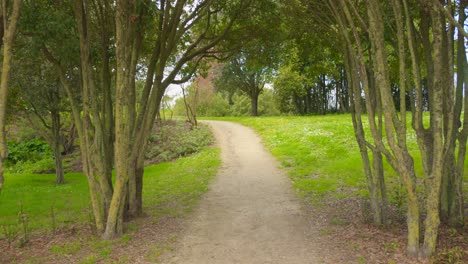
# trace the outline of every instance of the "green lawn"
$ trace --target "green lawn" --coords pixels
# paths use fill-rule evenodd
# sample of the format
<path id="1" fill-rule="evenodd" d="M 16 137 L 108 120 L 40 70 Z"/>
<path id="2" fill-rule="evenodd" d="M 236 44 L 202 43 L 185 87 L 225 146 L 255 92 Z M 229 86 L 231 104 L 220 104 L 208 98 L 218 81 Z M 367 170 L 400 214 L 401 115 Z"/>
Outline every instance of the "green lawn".
<path id="1" fill-rule="evenodd" d="M 54 185 L 55 175 L 49 174 L 6 174 L 4 188 L 0 195 L 0 239 L 4 236 L 2 226 L 18 224 L 18 214 L 21 206 L 28 217 L 28 225 L 31 231 L 43 231 L 52 229 L 52 206 L 54 210 L 56 227 L 66 226 L 75 223 L 82 224 L 89 221 L 89 194 L 85 175 L 78 173 L 72 173 L 65 176 L 67 184 L 59 186 Z M 179 216 L 190 210 L 199 197 L 206 191 L 209 181 L 215 174 L 220 164 L 219 149 L 211 148 L 206 148 L 199 153 L 185 158 L 181 158 L 174 162 L 150 166 L 145 169 L 143 197 L 144 211 L 153 215 L 164 215 Z"/>
<path id="2" fill-rule="evenodd" d="M 296 189 L 306 198 L 310 200 L 320 200 L 326 194 L 332 195 L 338 198 L 353 196 L 361 197 L 368 195 L 359 152 L 354 133 L 350 115 L 340 115 L 315 116 L 301 117 L 240 117 L 212 118 L 219 120 L 234 121 L 250 127 L 257 131 L 272 154 L 277 157 L 283 167 L 287 168 Z M 400 202 L 402 190 L 399 178 L 385 161 L 385 172 L 389 199 L 394 202 Z M 414 135 L 408 134 L 408 144 L 416 162 L 415 166 L 418 174 L 422 175 L 422 166 Z"/>

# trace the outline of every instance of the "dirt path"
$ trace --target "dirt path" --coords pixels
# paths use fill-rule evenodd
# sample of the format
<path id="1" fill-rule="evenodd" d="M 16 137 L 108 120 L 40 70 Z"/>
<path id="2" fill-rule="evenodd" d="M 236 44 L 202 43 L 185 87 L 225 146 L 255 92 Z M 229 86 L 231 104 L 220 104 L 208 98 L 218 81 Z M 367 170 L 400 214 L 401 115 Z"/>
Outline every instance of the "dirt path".
<path id="1" fill-rule="evenodd" d="M 192 216 L 175 249 L 162 263 L 208 264 L 213 263 L 221 264 L 230 263 L 288 263 L 319 263 L 317 257 L 319 253 L 313 238 L 317 236 L 317 231 L 312 229 L 301 209 L 301 205 L 293 191 L 289 178 L 278 168 L 278 164 L 275 160 L 265 149 L 257 135 L 249 128 L 233 123 L 228 122 L 208 121 L 222 150 L 222 158 L 223 164 L 217 176 Z"/>

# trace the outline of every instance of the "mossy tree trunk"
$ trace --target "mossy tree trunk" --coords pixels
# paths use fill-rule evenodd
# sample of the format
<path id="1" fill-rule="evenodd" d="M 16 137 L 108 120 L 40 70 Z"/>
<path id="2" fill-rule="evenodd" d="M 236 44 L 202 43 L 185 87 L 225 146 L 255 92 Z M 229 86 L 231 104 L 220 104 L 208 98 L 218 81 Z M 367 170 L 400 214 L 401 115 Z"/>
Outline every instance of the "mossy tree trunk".
<path id="1" fill-rule="evenodd" d="M 451 140 L 446 148 L 446 154 L 444 158 L 444 169 L 442 183 L 440 212 L 441 210 L 441 220 L 453 226 L 462 226 L 464 221 L 463 204 L 463 190 L 464 158 L 466 155 L 466 144 L 467 132 L 465 120 L 467 115 L 463 115 L 463 121 L 461 123 L 463 107 L 467 108 L 466 99 L 463 95 L 464 88 L 466 84 L 466 60 L 465 37 L 462 32 L 458 29 L 457 43 L 456 62 L 450 60 L 453 56 L 450 50 L 447 52 L 449 56 L 445 59 L 446 67 L 452 70 L 448 73 L 444 82 L 449 84 L 453 82 L 453 67 L 448 66 L 456 64 L 457 73 L 456 80 L 457 80 L 454 94 L 449 93 L 454 91 L 450 89 L 445 89 L 444 100 L 444 105 L 445 109 L 451 109 L 451 113 L 444 116 L 444 124 L 451 124 L 451 126 L 444 125 L 444 130 L 445 136 Z M 466 18 L 465 10 L 467 5 L 467 1 L 460 1 L 460 5 L 458 9 L 458 25 L 464 25 Z M 451 25 L 449 32 L 444 37 L 443 45 L 452 47 L 454 43 L 452 44 L 455 25 Z M 457 143 L 458 139 L 458 152 L 456 155 Z M 453 11 L 449 14 L 453 16 Z"/>
<path id="2" fill-rule="evenodd" d="M 0 7 L 0 15 L 2 31 L 0 47 L 3 47 L 3 59 L 1 69 L 0 92 L 0 191 L 2 190 L 4 182 L 4 162 L 7 157 L 8 153 L 6 139 L 6 133 L 5 129 L 8 92 L 8 86 L 10 77 L 12 56 L 13 52 L 13 46 L 17 23 L 19 19 L 22 0 L 14 0 L 11 4 L 11 1 L 2 0 Z M 11 8 L 11 14 L 8 12 Z"/>
<path id="3" fill-rule="evenodd" d="M 377 225 L 381 225 L 386 223 L 386 214 L 387 202 L 383 166 L 382 153 L 380 150 L 382 147 L 382 116 L 381 105 L 379 101 L 379 93 L 369 93 L 369 86 L 374 86 L 373 75 L 367 70 L 368 66 L 362 56 L 362 46 L 359 40 L 356 42 L 357 52 L 351 48 L 354 44 L 352 38 L 357 32 L 353 23 L 350 19 L 350 13 L 344 2 L 339 2 L 337 6 L 332 6 L 343 40 L 343 51 L 349 90 L 350 104 L 350 109 L 356 138 L 362 159 L 364 172 L 366 177 L 367 188 L 369 192 L 370 201 L 373 219 L 373 223 Z M 364 129 L 362 116 L 365 111 L 367 108 L 368 116 L 369 122 L 370 120 L 373 145 L 366 139 L 366 135 Z M 366 106 L 362 106 L 362 93 L 361 82 L 365 88 Z M 348 22 L 352 30 L 352 36 L 348 33 L 347 27 Z M 369 152 L 369 148 L 372 155 L 372 163 Z"/>
<path id="4" fill-rule="evenodd" d="M 367 178 L 371 201 L 378 202 L 377 189 L 385 184 L 374 179 L 384 179 L 378 175 L 379 164 L 374 164 L 371 169 L 367 148 L 372 148 L 374 156 L 384 155 L 391 166 L 399 173 L 406 188 L 408 208 L 407 216 L 408 232 L 408 254 L 415 256 L 421 254 L 427 257 L 434 253 L 439 223 L 439 211 L 441 184 L 444 171 L 444 160 L 453 171 L 454 155 L 445 155 L 446 151 L 454 149 L 454 115 L 453 90 L 450 84 L 453 78 L 451 50 L 442 48 L 452 43 L 450 29 L 446 30 L 443 18 L 435 5 L 429 4 L 431 23 L 422 24 L 421 31 L 428 34 L 432 31 L 433 37 L 421 37 L 426 61 L 433 62 L 428 66 L 428 72 L 438 73 L 430 77 L 428 88 L 429 94 L 430 126 L 426 129 L 423 124 L 423 91 L 420 64 L 418 60 L 416 39 L 407 1 L 395 0 L 391 2 L 397 36 L 395 44 L 399 67 L 400 113 L 396 109 L 391 90 L 390 71 L 388 64 L 388 47 L 384 36 L 385 26 L 382 3 L 375 0 L 367 1 L 367 21 L 350 2 L 342 0 L 334 1 L 329 1 L 345 43 L 345 62 L 352 93 L 351 97 L 353 122 Z M 427 188 L 425 229 L 424 244 L 420 251 L 420 204 L 416 190 L 417 184 L 413 159 L 407 147 L 406 94 L 407 87 L 416 88 L 409 92 L 412 108 L 412 125 L 417 135 L 418 144 L 423 158 L 424 171 L 428 180 Z M 366 141 L 362 126 L 360 103 L 362 91 L 364 95 L 370 130 L 373 141 L 373 145 Z M 371 48 L 369 53 L 365 52 L 363 42 L 369 43 Z M 406 65 L 408 50 L 411 56 L 411 67 Z M 382 129 L 385 129 L 386 144 L 383 143 Z M 413 83 L 408 82 L 409 75 L 413 77 Z M 369 35 L 359 33 L 361 29 Z M 441 83 L 449 83 L 444 88 Z M 374 204 L 375 209 L 380 205 Z M 409 68 L 413 71 L 410 75 Z M 348 32 L 352 33 L 352 39 Z"/>

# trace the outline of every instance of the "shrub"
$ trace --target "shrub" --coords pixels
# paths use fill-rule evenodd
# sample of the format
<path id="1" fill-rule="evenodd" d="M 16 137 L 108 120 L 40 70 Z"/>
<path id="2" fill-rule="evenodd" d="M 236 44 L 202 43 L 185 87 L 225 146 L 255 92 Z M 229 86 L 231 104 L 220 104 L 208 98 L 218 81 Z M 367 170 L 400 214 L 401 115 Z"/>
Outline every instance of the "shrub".
<path id="1" fill-rule="evenodd" d="M 197 127 L 191 128 L 190 124 L 182 121 L 167 121 L 157 128 L 155 132 L 150 137 L 148 147 L 145 156 L 150 163 L 154 163 L 168 161 L 181 157 L 186 156 L 199 151 L 211 143 L 213 140 L 212 136 L 207 126 L 201 124 Z"/>

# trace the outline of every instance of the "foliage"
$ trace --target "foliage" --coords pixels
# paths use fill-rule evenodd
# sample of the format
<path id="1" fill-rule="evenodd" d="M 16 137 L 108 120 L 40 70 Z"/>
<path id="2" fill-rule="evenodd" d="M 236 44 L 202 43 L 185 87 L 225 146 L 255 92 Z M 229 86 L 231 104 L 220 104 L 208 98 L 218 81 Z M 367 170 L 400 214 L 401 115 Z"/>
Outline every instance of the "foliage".
<path id="1" fill-rule="evenodd" d="M 197 115 L 203 117 L 212 117 L 235 116 L 246 116 L 250 115 L 251 99 L 244 95 L 238 94 L 233 95 L 231 99 L 232 105 L 229 104 L 229 99 L 218 92 L 213 95 L 200 102 L 197 109 Z M 265 89 L 259 97 L 258 106 L 258 113 L 262 116 L 270 116 L 281 115 L 276 102 L 274 92 L 270 89 Z M 183 99 L 179 97 L 176 101 L 174 108 L 174 114 L 177 116 L 185 116 L 185 109 L 183 103 Z"/>
<path id="2" fill-rule="evenodd" d="M 347 88 L 344 73 L 340 64 L 342 59 L 334 53 L 332 49 L 325 46 L 333 40 L 314 39 L 306 40 L 311 43 L 304 44 L 302 39 L 294 39 L 286 43 L 283 48 L 284 52 L 281 56 L 281 64 L 273 81 L 273 87 L 276 93 L 277 100 L 279 107 L 283 113 L 292 113 L 301 115 L 310 114 L 322 114 L 339 111 L 343 113 L 348 111 Z M 319 50 L 315 48 L 317 46 L 324 46 L 324 48 Z"/>
<path id="3" fill-rule="evenodd" d="M 52 151 L 47 143 L 40 139 L 36 138 L 34 139 L 18 142 L 12 141 L 8 142 L 9 155 L 6 161 L 7 169 L 9 172 L 22 173 L 30 173 L 47 171 L 54 170 L 55 164 L 53 159 L 53 155 Z"/>
<path id="4" fill-rule="evenodd" d="M 167 121 L 158 126 L 156 133 L 151 135 L 149 141 L 149 147 L 145 154 L 145 159 L 158 162 L 170 161 L 180 157 L 183 157 L 199 151 L 212 143 L 213 139 L 212 135 L 207 126 L 202 124 L 192 128 L 188 123 L 181 121 Z"/>

